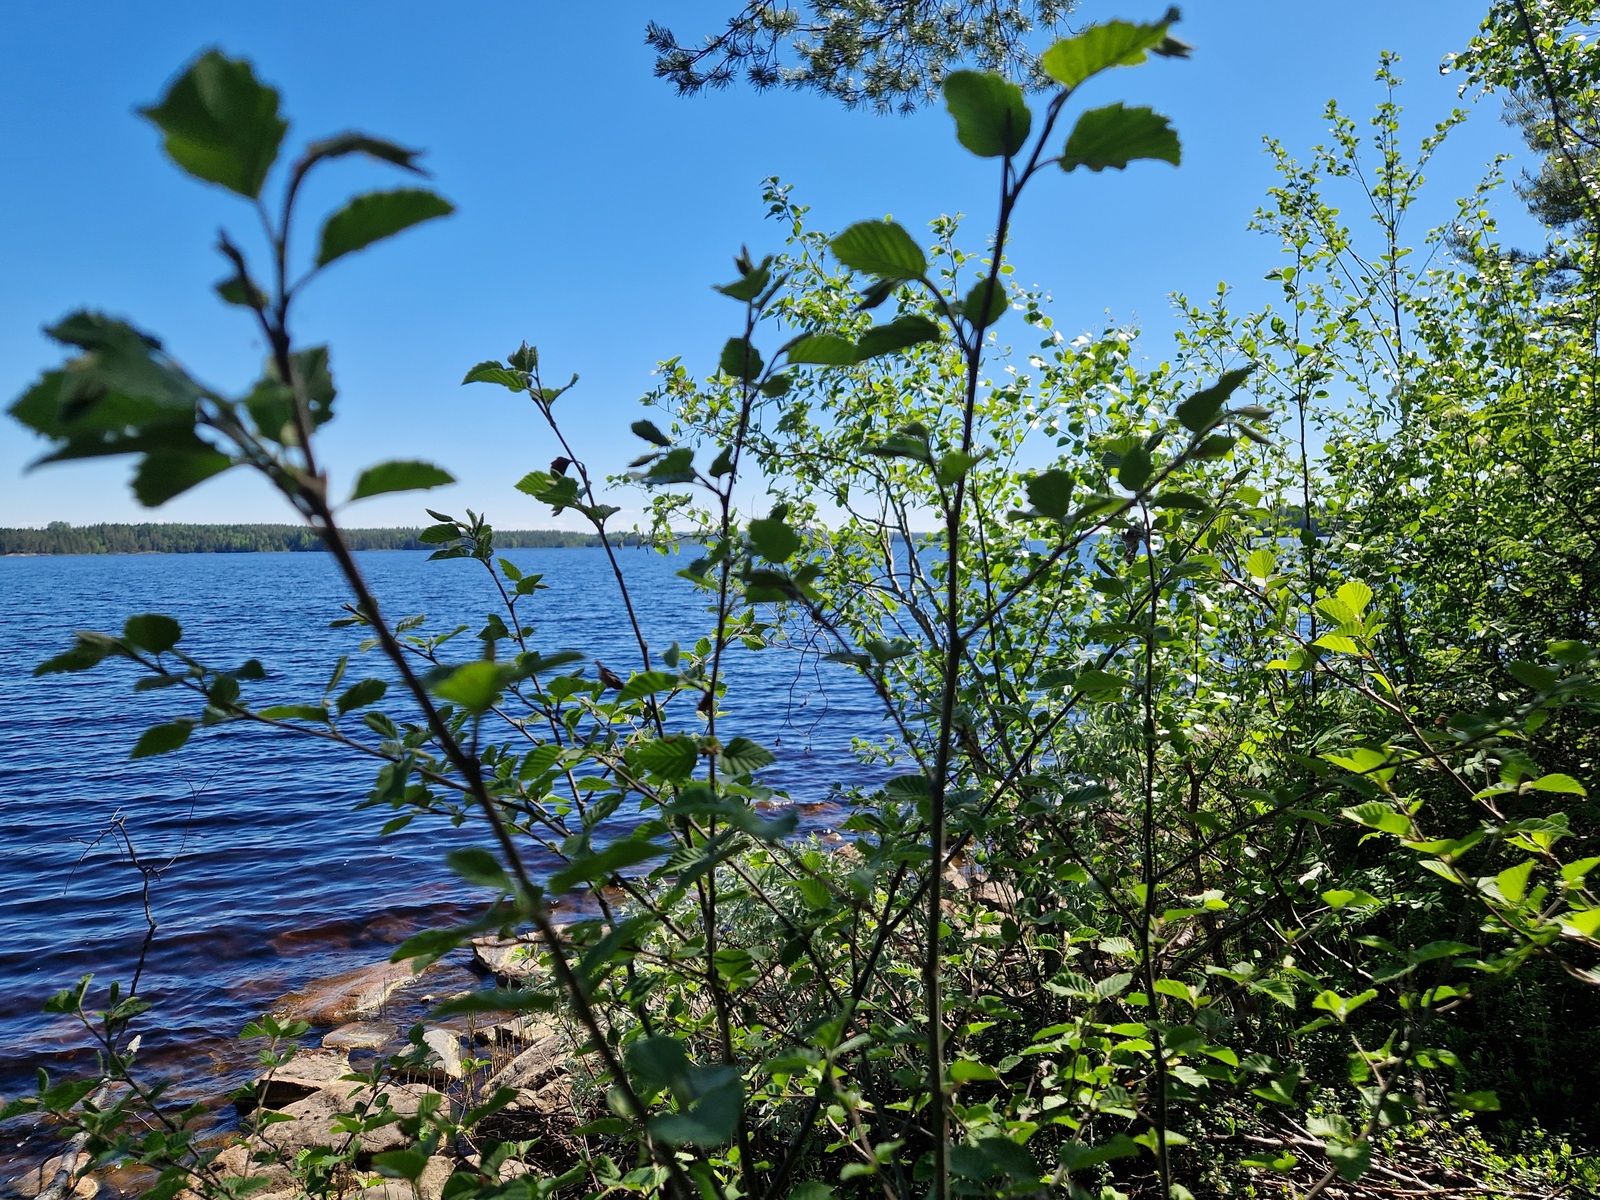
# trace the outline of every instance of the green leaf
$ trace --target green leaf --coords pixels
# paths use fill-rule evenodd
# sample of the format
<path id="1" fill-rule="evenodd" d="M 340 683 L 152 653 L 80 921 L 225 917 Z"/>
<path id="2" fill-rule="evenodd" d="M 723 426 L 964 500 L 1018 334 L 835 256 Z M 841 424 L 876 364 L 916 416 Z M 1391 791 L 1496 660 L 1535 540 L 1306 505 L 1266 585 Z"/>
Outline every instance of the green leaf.
<path id="1" fill-rule="evenodd" d="M 763 359 L 759 352 L 747 338 L 729 338 L 725 344 L 719 360 L 719 370 L 735 379 L 747 382 L 759 378 L 763 365 Z"/>
<path id="2" fill-rule="evenodd" d="M 663 738 L 654 738 L 630 746 L 627 753 L 628 760 L 644 770 L 672 781 L 686 780 L 692 775 L 699 758 L 699 745 L 695 739 L 686 735 L 674 735 Z"/>
<path id="3" fill-rule="evenodd" d="M 950 1079 L 955 1082 L 993 1081 L 998 1079 L 998 1075 L 993 1068 L 985 1064 L 971 1060 L 957 1058 L 949 1064 L 948 1071 Z"/>
<path id="4" fill-rule="evenodd" d="M 480 714 L 492 707 L 509 679 L 510 672 L 502 665 L 486 660 L 476 660 L 455 668 L 431 686 L 433 693 L 441 699 L 458 705 L 475 714 Z"/>
<path id="5" fill-rule="evenodd" d="M 995 73 L 961 70 L 953 72 L 945 78 L 943 86 L 947 109 L 956 121 L 958 139 L 965 148 L 982 157 L 1011 157 L 1025 145 L 1031 126 L 1031 114 L 1025 102 L 1021 88 Z"/>
<path id="6" fill-rule="evenodd" d="M 429 1162 L 429 1155 L 423 1150 L 415 1148 L 379 1152 L 371 1157 L 372 1168 L 378 1175 L 390 1178 L 402 1179 L 415 1183 L 426 1169 Z"/>
<path id="7" fill-rule="evenodd" d="M 977 462 L 976 457 L 957 451 L 950 451 L 941 456 L 936 466 L 935 477 L 940 486 L 947 487 L 951 486 L 964 477 Z"/>
<path id="8" fill-rule="evenodd" d="M 855 343 L 837 335 L 819 333 L 805 335 L 791 343 L 787 350 L 788 361 L 790 365 L 848 366 L 857 363 L 860 357 Z"/>
<path id="9" fill-rule="evenodd" d="M 619 692 L 619 700 L 625 702 L 641 699 L 647 696 L 672 689 L 680 684 L 680 678 L 676 674 L 655 670 L 650 670 L 633 674 Z"/>
<path id="10" fill-rule="evenodd" d="M 1470 1112 L 1489 1112 L 1500 1111 L 1501 1105 L 1497 1094 L 1491 1090 L 1482 1090 L 1467 1093 L 1455 1092 L 1450 1093 L 1449 1098 L 1459 1109 Z"/>
<path id="11" fill-rule="evenodd" d="M 1059 520 L 1070 512 L 1075 485 L 1075 479 L 1071 473 L 1058 469 L 1050 469 L 1027 479 L 1025 486 L 1028 499 L 1036 511 L 1045 516 Z"/>
<path id="12" fill-rule="evenodd" d="M 1125 169 L 1130 161 L 1152 159 L 1178 165 L 1181 157 L 1179 140 L 1166 118 L 1147 107 L 1130 108 L 1119 102 L 1112 105 L 1090 110 L 1081 115 L 1068 139 L 1060 161 L 1064 170 L 1071 171 L 1081 166 L 1096 172 L 1109 168 Z"/>
<path id="13" fill-rule="evenodd" d="M 170 617 L 158 614 L 144 614 L 128 618 L 124 625 L 123 640 L 132 645 L 156 654 L 170 650 L 178 644 L 182 635 L 181 627 L 178 622 Z"/>
<path id="14" fill-rule="evenodd" d="M 973 285 L 962 301 L 962 312 L 975 327 L 986 328 L 997 322 L 1009 307 L 1009 299 L 1003 281 L 986 278 Z"/>
<path id="15" fill-rule="evenodd" d="M 652 422 L 646 419 L 641 419 L 632 423 L 630 428 L 634 434 L 642 439 L 660 447 L 667 447 L 671 445 L 671 439 L 665 434 Z"/>
<path id="16" fill-rule="evenodd" d="M 681 447 L 667 452 L 642 476 L 646 483 L 656 485 L 694 482 L 696 475 L 693 466 L 693 448 Z"/>
<path id="17" fill-rule="evenodd" d="M 1361 581 L 1351 580 L 1341 585 L 1336 592 L 1336 598 L 1345 605 L 1352 614 L 1359 618 L 1373 598 L 1373 593 L 1370 587 Z"/>
<path id="18" fill-rule="evenodd" d="M 351 502 L 379 494 L 415 490 L 425 490 L 454 483 L 454 477 L 440 468 L 429 463 L 412 460 L 398 460 L 383 463 L 367 469 L 361 473 L 349 498 Z"/>
<path id="19" fill-rule="evenodd" d="M 849 269 L 892 280 L 911 280 L 921 278 L 927 271 L 927 261 L 921 248 L 903 227 L 892 221 L 865 221 L 850 226 L 832 240 L 831 247 L 838 258 Z"/>
<path id="20" fill-rule="evenodd" d="M 775 756 L 765 748 L 752 740 L 739 736 L 730 740 L 719 753 L 719 762 L 724 770 L 734 775 L 748 775 L 776 761 Z"/>
<path id="21" fill-rule="evenodd" d="M 547 472 L 535 471 L 527 474 L 515 485 L 518 490 L 550 506 L 555 514 L 559 514 L 564 508 L 572 506 L 578 502 L 579 484 L 577 479 L 568 475 L 554 475 Z"/>
<path id="22" fill-rule="evenodd" d="M 369 193 L 355 198 L 328 219 L 322 229 L 316 264 L 320 268 L 341 257 L 428 220 L 449 215 L 455 211 L 453 205 L 435 193 L 424 189 L 398 189 L 390 191 Z"/>
<path id="23" fill-rule="evenodd" d="M 1058 41 L 1041 56 L 1040 65 L 1051 77 L 1068 89 L 1075 88 L 1094 75 L 1113 67 L 1138 65 L 1146 61 L 1147 52 L 1153 51 L 1172 56 L 1182 56 L 1181 43 L 1176 43 L 1167 37 L 1168 23 L 1139 24 L 1114 20 L 1092 26 L 1075 36 Z"/>
<path id="24" fill-rule="evenodd" d="M 170 752 L 179 748 L 188 740 L 195 722 L 188 718 L 151 727 L 142 734 L 131 753 L 130 758 L 149 757 Z"/>
<path id="25" fill-rule="evenodd" d="M 1326 1147 L 1326 1153 L 1330 1161 L 1336 1168 L 1341 1178 L 1348 1182 L 1353 1182 L 1365 1175 L 1370 1167 L 1372 1153 L 1370 1144 L 1364 1140 L 1348 1145 L 1334 1145 Z"/>
<path id="26" fill-rule="evenodd" d="M 921 343 L 939 342 L 942 332 L 937 322 L 927 317 L 913 314 L 900 317 L 889 323 L 872 327 L 862 333 L 856 348 L 857 362 L 902 350 Z"/>
<path id="27" fill-rule="evenodd" d="M 1118 482 L 1125 489 L 1131 492 L 1139 492 L 1148 481 L 1152 473 L 1153 466 L 1150 454 L 1141 446 L 1136 446 L 1122 456 L 1122 461 L 1118 471 Z"/>
<path id="28" fill-rule="evenodd" d="M 328 711 L 320 706 L 308 705 L 278 705 L 259 710 L 259 716 L 268 720 L 280 721 L 287 720 L 307 720 L 326 723 L 329 716 Z"/>
<path id="29" fill-rule="evenodd" d="M 657 1116 L 648 1123 L 651 1136 L 669 1145 L 722 1146 L 732 1140 L 743 1111 L 743 1084 L 737 1072 L 730 1067 L 693 1067 L 690 1078 L 700 1084 L 694 1089 L 699 1093 L 686 1110 Z"/>
<path id="30" fill-rule="evenodd" d="M 1543 792 L 1587 796 L 1587 790 L 1580 782 L 1566 774 L 1555 773 L 1545 775 L 1537 779 L 1527 782 L 1524 786 L 1529 789 Z"/>
<path id="31" fill-rule="evenodd" d="M 32 673 L 36 677 L 49 674 L 80 671 L 90 669 L 118 650 L 114 641 L 104 635 L 79 632 L 72 648 L 36 666 Z"/>
<path id="32" fill-rule="evenodd" d="M 288 124 L 279 114 L 278 91 L 257 81 L 249 61 L 230 59 L 212 49 L 195 61 L 170 87 L 159 103 L 139 111 L 162 131 L 166 152 L 180 168 L 197 178 L 221 185 L 247 198 L 256 199 L 275 160 Z"/>
<path id="33" fill-rule="evenodd" d="M 507 367 L 493 360 L 487 360 L 477 364 L 467 372 L 462 381 L 463 385 L 479 382 L 497 384 L 515 392 L 523 392 L 530 384 L 530 378 L 524 373 Z"/>
<path id="34" fill-rule="evenodd" d="M 425 175 L 425 171 L 416 164 L 416 160 L 423 153 L 371 135 L 353 131 L 349 131 L 310 143 L 306 148 L 302 161 L 303 166 L 314 162 L 359 154 L 398 166 L 414 174 Z"/>
<path id="35" fill-rule="evenodd" d="M 1196 435 L 1203 433 L 1215 425 L 1228 399 L 1254 370 L 1253 365 L 1224 372 L 1216 384 L 1196 392 L 1178 406 L 1176 414 L 1181 424 Z"/>
<path id="36" fill-rule="evenodd" d="M 132 484 L 132 490 L 137 500 L 146 507 L 156 507 L 236 465 L 234 459 L 213 449 L 198 439 L 192 439 L 192 447 L 179 450 L 156 450 L 146 454 L 136 469 Z"/>
<path id="37" fill-rule="evenodd" d="M 446 863 L 454 873 L 467 882 L 505 893 L 515 892 L 515 888 L 499 862 L 492 853 L 481 848 L 468 847 L 452 851 L 446 855 Z"/>
<path id="38" fill-rule="evenodd" d="M 1251 578 L 1263 583 L 1271 578 L 1276 568 L 1275 556 L 1270 549 L 1261 546 L 1251 553 L 1246 562 L 1246 569 Z"/>
<path id="39" fill-rule="evenodd" d="M 571 890 L 579 884 L 605 878 L 624 868 L 662 855 L 667 852 L 660 846 L 641 838 L 624 838 L 593 854 L 578 858 L 551 876 L 547 886 L 551 894 L 560 894 Z"/>
<path id="40" fill-rule="evenodd" d="M 341 715 L 358 708 L 375 703 L 383 698 L 387 689 L 387 683 L 382 679 L 370 678 L 354 684 L 340 695 L 336 704 L 337 711 Z"/>
<path id="41" fill-rule="evenodd" d="M 752 549 L 765 560 L 774 563 L 785 563 L 800 549 L 802 542 L 801 536 L 780 517 L 773 517 L 765 519 L 755 519 L 748 523 L 747 534 Z"/>

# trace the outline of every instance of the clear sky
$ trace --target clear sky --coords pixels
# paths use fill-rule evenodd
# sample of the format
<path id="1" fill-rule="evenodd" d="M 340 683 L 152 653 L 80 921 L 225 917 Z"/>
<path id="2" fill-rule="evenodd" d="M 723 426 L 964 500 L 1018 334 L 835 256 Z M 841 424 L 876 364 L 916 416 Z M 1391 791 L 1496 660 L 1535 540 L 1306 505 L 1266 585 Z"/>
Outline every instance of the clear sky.
<path id="1" fill-rule="evenodd" d="M 291 150 L 303 140 L 354 127 L 427 149 L 435 184 L 460 211 L 342 263 L 305 295 L 296 336 L 332 344 L 341 413 L 323 443 L 338 493 L 361 467 L 391 457 L 428 457 L 463 481 L 450 489 L 366 501 L 345 514 L 350 525 L 419 524 L 422 507 L 486 509 L 500 527 L 550 526 L 548 513 L 511 485 L 554 453 L 531 408 L 500 389 L 458 386 L 465 369 L 527 340 L 539 346 L 550 377 L 583 376 L 563 405 L 575 440 L 593 467 L 615 471 L 638 451 L 628 428 L 657 361 L 674 355 L 709 370 L 738 313 L 708 286 L 730 278 L 730 256 L 745 242 L 758 254 L 781 241 L 760 204 L 761 179 L 780 175 L 826 231 L 889 213 L 915 230 L 943 212 L 989 213 L 996 168 L 961 151 L 942 107 L 905 117 L 846 111 L 814 95 L 732 89 L 687 100 L 653 77 L 642 28 L 653 17 L 685 35 L 713 30 L 738 1 L 665 0 L 599 5 L 502 0 L 220 4 L 187 0 L 65 0 L 7 7 L 0 74 L 0 396 L 8 403 L 60 354 L 39 328 L 81 305 L 123 316 L 159 336 L 190 369 L 217 387 L 241 388 L 257 375 L 264 351 L 248 320 L 210 291 L 225 271 L 213 248 L 219 225 L 251 245 L 252 215 L 235 196 L 186 178 L 159 153 L 157 133 L 135 114 L 193 54 L 212 45 L 248 58 L 284 95 Z M 1402 53 L 1412 142 L 1458 102 L 1456 77 L 1440 77 L 1440 58 L 1465 44 L 1483 13 L 1476 0 L 1347 0 L 1331 5 L 1268 0 L 1195 0 L 1177 32 L 1197 47 L 1194 58 L 1108 73 L 1084 89 L 1087 103 L 1150 103 L 1171 117 L 1184 142 L 1184 163 L 1043 180 L 1024 202 L 1011 254 L 1020 278 L 1051 289 L 1058 323 L 1069 333 L 1114 319 L 1143 321 L 1153 357 L 1166 348 L 1168 293 L 1208 294 L 1224 279 L 1253 297 L 1275 249 L 1244 225 L 1273 179 L 1260 139 L 1272 134 L 1300 153 L 1323 135 L 1329 97 L 1362 117 L 1379 95 L 1371 79 L 1380 49 Z M 42 445 L 8 419 L 0 427 L 0 525 L 119 520 L 254 521 L 289 519 L 262 482 L 236 471 L 151 514 L 127 494 L 128 459 L 23 470 Z M 1439 156 L 1419 228 L 1442 219 L 1495 154 L 1521 148 L 1490 99 Z M 372 164 L 345 163 L 328 170 L 303 209 L 324 211 L 356 191 L 405 182 Z M 1165 3 L 1083 0 L 1076 19 L 1155 18 Z"/>

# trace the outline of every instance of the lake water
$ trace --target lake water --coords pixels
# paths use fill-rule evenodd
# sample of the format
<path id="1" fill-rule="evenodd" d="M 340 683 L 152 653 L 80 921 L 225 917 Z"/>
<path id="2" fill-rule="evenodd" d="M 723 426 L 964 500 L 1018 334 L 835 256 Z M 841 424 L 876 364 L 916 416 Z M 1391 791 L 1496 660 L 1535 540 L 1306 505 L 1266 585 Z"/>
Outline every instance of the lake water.
<path id="1" fill-rule="evenodd" d="M 271 675 L 245 692 L 253 704 L 317 701 L 339 654 L 352 656 L 347 680 L 388 673 L 376 652 L 358 656 L 359 630 L 329 628 L 345 595 L 330 557 L 310 553 L 0 558 L 0 628 L 8 649 L 0 663 L 0 791 L 5 806 L 0 859 L 0 1096 L 28 1090 L 37 1065 L 65 1066 L 82 1039 L 65 1021 L 38 1013 L 47 996 L 93 971 L 98 985 L 130 978 L 147 934 L 140 875 L 112 827 L 120 820 L 141 862 L 161 868 L 148 893 L 156 928 L 139 990 L 159 1006 L 146 1020 L 145 1044 L 158 1059 L 235 1061 L 227 1040 L 284 992 L 315 978 L 385 958 L 386 948 L 425 922 L 447 918 L 467 897 L 439 861 L 449 846 L 488 839 L 423 818 L 393 837 L 379 838 L 389 809 L 352 810 L 371 786 L 376 761 L 321 742 L 243 723 L 202 730 L 173 755 L 130 761 L 133 742 L 152 723 L 199 714 L 196 701 L 174 689 L 134 693 L 132 664 L 108 662 L 94 671 L 33 679 L 32 667 L 69 646 L 74 628 L 118 632 L 126 615 L 161 611 L 181 621 L 186 650 L 206 663 L 229 668 L 258 657 Z M 834 781 L 873 782 L 851 752 L 852 737 L 880 738 L 885 729 L 872 691 L 850 670 L 782 649 L 734 653 L 719 736 L 750 736 L 779 756 L 761 780 L 810 805 L 825 801 Z M 523 572 L 542 572 L 549 587 L 520 606 L 540 650 L 575 649 L 625 674 L 640 663 L 602 550 L 508 551 Z M 388 619 L 426 612 L 428 629 L 477 628 L 497 601 L 482 565 L 468 560 L 428 562 L 424 553 L 374 552 L 358 556 Z M 652 649 L 692 640 L 707 628 L 703 599 L 674 574 L 682 562 L 631 549 L 619 552 Z M 811 829 L 839 818 L 824 805 L 809 811 Z M 675 723 L 691 728 L 696 719 L 686 701 Z M 471 657 L 478 643 L 464 634 L 457 654 Z"/>

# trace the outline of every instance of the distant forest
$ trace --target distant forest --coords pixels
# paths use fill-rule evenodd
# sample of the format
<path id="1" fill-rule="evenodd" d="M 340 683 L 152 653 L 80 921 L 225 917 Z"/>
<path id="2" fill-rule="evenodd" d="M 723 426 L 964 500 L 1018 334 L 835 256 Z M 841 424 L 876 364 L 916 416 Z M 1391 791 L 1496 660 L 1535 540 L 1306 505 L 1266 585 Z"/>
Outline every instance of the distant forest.
<path id="1" fill-rule="evenodd" d="M 0 555 L 54 555 L 77 554 L 298 552 L 322 551 L 319 536 L 304 526 L 288 524 L 188 524 L 170 523 L 73 525 L 57 521 L 43 528 L 0 528 Z M 597 535 L 553 530 L 495 530 L 494 539 L 497 549 L 586 547 L 599 545 Z M 407 550 L 436 549 L 418 542 L 419 528 L 344 529 L 343 534 L 354 550 Z M 621 544 L 637 544 L 636 536 L 619 534 L 615 540 Z"/>

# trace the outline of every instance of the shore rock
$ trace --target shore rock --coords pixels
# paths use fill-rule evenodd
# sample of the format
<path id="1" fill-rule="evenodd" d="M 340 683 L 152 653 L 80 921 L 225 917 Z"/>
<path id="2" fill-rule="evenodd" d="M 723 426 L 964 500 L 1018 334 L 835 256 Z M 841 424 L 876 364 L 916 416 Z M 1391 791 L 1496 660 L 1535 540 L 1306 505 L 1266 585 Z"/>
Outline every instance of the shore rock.
<path id="1" fill-rule="evenodd" d="M 337 1049 L 302 1049 L 288 1062 L 258 1084 L 257 1095 L 254 1101 L 242 1100 L 235 1103 L 241 1113 L 249 1113 L 259 1104 L 269 1109 L 280 1110 L 320 1092 L 331 1091 L 344 1096 L 359 1085 L 342 1079 L 352 1068 L 345 1054 Z"/>
<path id="2" fill-rule="evenodd" d="M 539 951 L 539 942 L 535 935 L 526 935 L 517 938 L 477 937 L 472 941 L 474 960 L 479 966 L 505 982 L 521 981 L 533 978 L 538 972 L 537 958 Z"/>
<path id="3" fill-rule="evenodd" d="M 410 1078 L 440 1085 L 447 1085 L 450 1081 L 463 1079 L 465 1074 L 461 1038 L 453 1031 L 436 1027 L 425 1029 L 421 1039 L 430 1052 L 419 1067 L 409 1069 L 407 1073 Z"/>
<path id="4" fill-rule="evenodd" d="M 301 1151 L 319 1146 L 340 1146 L 352 1135 L 334 1128 L 338 1113 L 349 1106 L 350 1096 L 326 1091 L 321 1091 L 279 1110 L 293 1120 L 268 1125 L 258 1134 L 259 1141 L 290 1160 Z M 441 1095 L 435 1089 L 425 1084 L 386 1084 L 382 1090 L 388 1097 L 389 1106 L 401 1117 L 416 1115 L 425 1097 Z M 406 1147 L 411 1140 L 392 1122 L 358 1134 L 361 1154 L 370 1155 Z"/>
<path id="5" fill-rule="evenodd" d="M 351 1050 L 381 1050 L 391 1045 L 396 1039 L 396 1030 L 392 1026 L 374 1022 L 353 1022 L 332 1030 L 321 1039 L 323 1047 L 347 1052 Z"/>
<path id="6" fill-rule="evenodd" d="M 409 961 L 400 963 L 381 962 L 319 980 L 281 998 L 274 1010 L 308 1021 L 315 1026 L 335 1026 L 347 1023 L 360 1016 L 380 1011 L 388 998 L 399 988 L 417 978 Z"/>
<path id="7" fill-rule="evenodd" d="M 565 1076 L 570 1068 L 569 1045 L 564 1035 L 551 1026 L 547 1026 L 544 1034 L 540 1036 L 488 1080 L 487 1089 L 491 1093 L 500 1087 L 509 1087 L 521 1092 L 534 1092 L 558 1076 Z"/>
<path id="8" fill-rule="evenodd" d="M 52 1185 L 64 1162 L 64 1156 L 58 1155 L 21 1175 L 11 1179 L 7 1186 L 25 1200 L 32 1200 Z M 93 1200 L 101 1188 L 92 1176 L 84 1175 L 73 1181 L 69 1195 L 80 1200 Z M 87 1164 L 87 1158 L 82 1158 L 79 1162 L 80 1167 Z"/>

